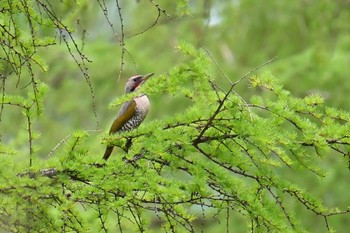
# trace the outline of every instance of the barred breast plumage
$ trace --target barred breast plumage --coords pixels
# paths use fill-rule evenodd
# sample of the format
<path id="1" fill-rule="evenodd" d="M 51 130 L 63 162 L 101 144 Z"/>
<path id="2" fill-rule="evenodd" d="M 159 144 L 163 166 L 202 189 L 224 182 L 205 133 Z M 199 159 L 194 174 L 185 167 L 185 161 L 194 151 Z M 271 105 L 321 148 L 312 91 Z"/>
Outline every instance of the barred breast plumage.
<path id="1" fill-rule="evenodd" d="M 149 110 L 150 104 L 148 97 L 146 95 L 142 95 L 142 96 L 135 98 L 134 100 L 136 103 L 136 108 L 134 114 L 131 118 L 131 119 L 126 122 L 121 128 L 118 132 L 124 131 L 128 131 L 136 128 L 142 123 L 146 116 Z"/>

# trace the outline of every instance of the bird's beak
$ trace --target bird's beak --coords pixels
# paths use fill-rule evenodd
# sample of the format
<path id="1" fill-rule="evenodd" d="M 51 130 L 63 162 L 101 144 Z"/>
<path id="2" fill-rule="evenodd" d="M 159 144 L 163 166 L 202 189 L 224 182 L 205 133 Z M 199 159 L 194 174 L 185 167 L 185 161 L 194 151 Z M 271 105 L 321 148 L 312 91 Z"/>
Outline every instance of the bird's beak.
<path id="1" fill-rule="evenodd" d="M 154 75 L 154 73 L 150 73 L 145 75 L 142 77 L 142 82 L 144 82 L 149 78 Z"/>

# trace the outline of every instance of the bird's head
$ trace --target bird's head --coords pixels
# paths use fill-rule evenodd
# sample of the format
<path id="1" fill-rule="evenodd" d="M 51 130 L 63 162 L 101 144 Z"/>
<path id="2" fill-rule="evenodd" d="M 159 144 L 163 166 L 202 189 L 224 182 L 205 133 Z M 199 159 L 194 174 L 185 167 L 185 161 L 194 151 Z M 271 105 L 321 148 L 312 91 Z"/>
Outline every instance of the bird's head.
<path id="1" fill-rule="evenodd" d="M 133 92 L 139 88 L 148 78 L 154 75 L 154 73 L 149 73 L 151 74 L 142 75 L 138 75 L 130 77 L 126 83 L 125 88 L 125 92 L 128 93 Z"/>

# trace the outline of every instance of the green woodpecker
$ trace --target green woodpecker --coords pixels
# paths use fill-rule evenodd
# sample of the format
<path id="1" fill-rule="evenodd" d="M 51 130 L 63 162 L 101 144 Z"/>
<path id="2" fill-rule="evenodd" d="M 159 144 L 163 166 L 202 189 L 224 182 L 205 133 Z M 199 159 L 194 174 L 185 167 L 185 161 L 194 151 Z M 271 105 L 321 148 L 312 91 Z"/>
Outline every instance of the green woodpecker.
<path id="1" fill-rule="evenodd" d="M 119 112 L 110 129 L 109 134 L 113 134 L 119 132 L 128 131 L 137 128 L 142 122 L 145 118 L 147 114 L 149 109 L 150 103 L 146 95 L 143 94 L 134 98 L 130 101 L 124 103 L 119 111 Z M 125 87 L 125 93 L 130 93 L 135 91 L 150 77 L 155 73 L 151 73 L 146 75 L 139 75 L 133 76 L 127 80 Z M 110 156 L 113 150 L 113 146 L 107 146 L 106 150 L 104 154 L 103 159 L 107 160 Z"/>

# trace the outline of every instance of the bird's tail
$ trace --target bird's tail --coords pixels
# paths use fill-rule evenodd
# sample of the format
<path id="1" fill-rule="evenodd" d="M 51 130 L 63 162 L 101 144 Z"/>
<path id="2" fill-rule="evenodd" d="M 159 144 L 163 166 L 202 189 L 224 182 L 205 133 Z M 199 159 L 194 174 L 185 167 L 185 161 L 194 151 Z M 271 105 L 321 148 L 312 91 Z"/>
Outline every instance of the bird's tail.
<path id="1" fill-rule="evenodd" d="M 114 147 L 112 146 L 107 146 L 106 150 L 103 157 L 104 160 L 108 160 L 108 159 L 110 156 L 112 152 Z"/>

